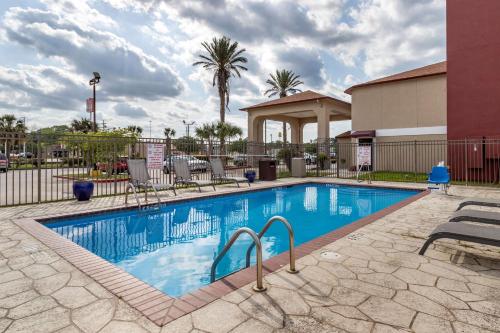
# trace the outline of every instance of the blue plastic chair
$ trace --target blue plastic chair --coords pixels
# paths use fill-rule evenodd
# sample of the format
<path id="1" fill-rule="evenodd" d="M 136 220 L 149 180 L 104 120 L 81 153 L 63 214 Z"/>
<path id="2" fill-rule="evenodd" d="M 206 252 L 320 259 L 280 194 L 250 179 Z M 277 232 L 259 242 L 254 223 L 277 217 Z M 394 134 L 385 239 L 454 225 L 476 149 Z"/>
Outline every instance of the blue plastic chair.
<path id="1" fill-rule="evenodd" d="M 443 166 L 433 166 L 431 172 L 428 176 L 428 184 L 442 185 L 444 188 L 446 194 L 450 183 L 450 175 L 447 167 Z"/>

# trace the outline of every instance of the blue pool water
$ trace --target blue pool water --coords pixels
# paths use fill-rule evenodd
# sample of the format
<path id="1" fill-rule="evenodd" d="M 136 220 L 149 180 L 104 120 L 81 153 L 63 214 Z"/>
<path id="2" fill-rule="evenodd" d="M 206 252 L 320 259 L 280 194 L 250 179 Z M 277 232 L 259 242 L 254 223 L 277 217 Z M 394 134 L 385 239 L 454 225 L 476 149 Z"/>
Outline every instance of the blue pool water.
<path id="1" fill-rule="evenodd" d="M 306 242 L 415 195 L 418 191 L 333 185 L 329 184 L 305 184 L 168 204 L 156 209 L 140 210 L 126 210 L 50 221 L 45 225 L 65 237 L 123 269 L 138 278 L 172 296 L 179 296 L 210 283 L 210 268 L 214 259 L 237 229 L 246 226 L 258 232 L 270 217 L 277 215 L 287 218 L 294 228 L 296 245 Z M 248 235 L 243 235 L 233 246 L 218 266 L 217 277 L 223 276 L 245 267 L 245 251 L 251 243 Z M 276 222 L 262 239 L 264 259 L 288 250 L 288 237 L 284 226 Z"/>

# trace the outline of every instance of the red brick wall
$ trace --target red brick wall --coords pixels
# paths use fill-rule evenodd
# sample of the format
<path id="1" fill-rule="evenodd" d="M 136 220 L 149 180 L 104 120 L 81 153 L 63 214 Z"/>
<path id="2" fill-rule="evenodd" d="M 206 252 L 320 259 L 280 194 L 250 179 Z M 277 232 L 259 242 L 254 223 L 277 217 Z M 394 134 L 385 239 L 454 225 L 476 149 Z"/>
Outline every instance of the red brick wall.
<path id="1" fill-rule="evenodd" d="M 448 139 L 460 139 L 471 137 L 486 137 L 500 134 L 500 0 L 447 0 L 447 7 L 447 109 Z"/>

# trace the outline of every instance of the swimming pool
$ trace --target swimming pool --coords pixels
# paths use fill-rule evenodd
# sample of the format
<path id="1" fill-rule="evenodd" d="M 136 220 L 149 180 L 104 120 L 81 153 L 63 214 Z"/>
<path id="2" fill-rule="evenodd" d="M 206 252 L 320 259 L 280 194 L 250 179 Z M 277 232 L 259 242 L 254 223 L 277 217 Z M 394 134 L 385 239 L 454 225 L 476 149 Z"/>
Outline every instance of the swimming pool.
<path id="1" fill-rule="evenodd" d="M 407 190 L 311 183 L 246 192 L 165 204 L 155 209 L 140 210 L 136 209 L 116 211 L 47 221 L 44 225 L 131 274 L 171 296 L 183 295 L 210 283 L 210 269 L 214 259 L 237 229 L 246 226 L 258 232 L 270 217 L 277 215 L 287 218 L 294 228 L 296 246 L 309 241 L 404 200 L 420 192 L 415 190 Z M 244 234 L 233 246 L 218 266 L 217 277 L 226 275 L 245 267 L 245 251 L 251 243 L 250 238 Z M 288 250 L 288 238 L 284 225 L 274 224 L 262 239 L 263 258 L 266 259 Z"/>

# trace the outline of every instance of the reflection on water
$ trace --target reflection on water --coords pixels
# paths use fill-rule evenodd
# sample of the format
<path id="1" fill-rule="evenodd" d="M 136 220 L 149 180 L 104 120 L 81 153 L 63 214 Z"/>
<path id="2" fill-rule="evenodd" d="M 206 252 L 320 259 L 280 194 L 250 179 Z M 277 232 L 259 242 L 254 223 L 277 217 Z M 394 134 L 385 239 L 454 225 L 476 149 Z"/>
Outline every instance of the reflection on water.
<path id="1" fill-rule="evenodd" d="M 209 271 L 214 258 L 221 250 L 235 230 L 246 225 L 258 232 L 272 215 L 281 215 L 288 219 L 295 230 L 297 245 L 315 238 L 400 201 L 416 192 L 395 190 L 315 184 L 281 188 L 166 205 L 156 209 L 124 211 L 82 217 L 51 223 L 47 226 L 65 237 L 120 267 L 139 278 L 173 296 L 177 296 L 196 289 L 209 282 Z M 223 276 L 243 267 L 245 251 L 250 244 L 250 239 L 244 235 L 233 247 L 219 265 L 217 275 Z M 263 239 L 263 257 L 268 258 L 289 249 L 286 231 L 281 225 L 274 224 Z"/>

